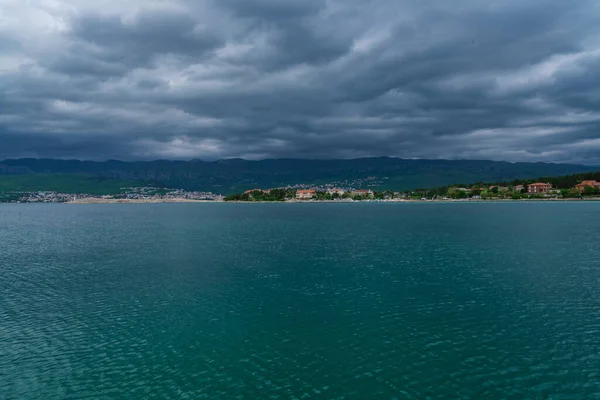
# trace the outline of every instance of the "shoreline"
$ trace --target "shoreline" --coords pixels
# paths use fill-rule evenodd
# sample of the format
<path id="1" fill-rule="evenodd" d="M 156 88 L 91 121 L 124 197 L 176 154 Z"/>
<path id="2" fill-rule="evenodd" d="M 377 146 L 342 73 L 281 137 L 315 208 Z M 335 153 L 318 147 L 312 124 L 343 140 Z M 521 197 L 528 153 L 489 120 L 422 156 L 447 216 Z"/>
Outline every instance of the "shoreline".
<path id="1" fill-rule="evenodd" d="M 180 199 L 174 198 L 176 199 L 114 199 L 92 198 L 83 198 L 79 199 L 70 201 L 58 204 L 137 204 L 180 203 L 219 203 L 224 201 L 210 200 Z"/>
<path id="2" fill-rule="evenodd" d="M 162 199 L 113 199 L 95 198 L 91 197 L 63 202 L 8 202 L 0 204 L 162 204 L 185 203 L 220 203 L 243 204 L 315 204 L 319 203 L 334 204 L 364 203 L 393 204 L 401 203 L 412 204 L 433 204 L 456 203 L 466 204 L 467 203 L 498 203 L 555 202 L 600 202 L 600 197 L 588 198 L 555 198 L 511 199 L 461 199 L 431 200 L 409 199 L 377 200 L 303 200 L 271 201 L 235 201 L 213 200 L 201 200 L 180 198 Z"/>
<path id="3" fill-rule="evenodd" d="M 175 199 L 114 199 L 87 198 L 57 204 L 146 204 L 179 203 L 216 203 L 239 204 L 315 204 L 320 203 L 337 204 L 360 203 L 486 203 L 509 202 L 513 203 L 526 202 L 600 202 L 600 198 L 592 198 L 588 199 L 572 198 L 563 199 L 559 198 L 537 199 L 520 199 L 516 200 L 510 199 L 494 199 L 484 200 L 480 199 L 468 200 L 461 199 L 435 200 L 408 200 L 404 199 L 392 200 L 357 200 L 353 201 L 335 200 L 312 200 L 266 201 L 233 201 L 211 200 Z M 21 204 L 35 204 L 33 203 L 18 203 Z"/>

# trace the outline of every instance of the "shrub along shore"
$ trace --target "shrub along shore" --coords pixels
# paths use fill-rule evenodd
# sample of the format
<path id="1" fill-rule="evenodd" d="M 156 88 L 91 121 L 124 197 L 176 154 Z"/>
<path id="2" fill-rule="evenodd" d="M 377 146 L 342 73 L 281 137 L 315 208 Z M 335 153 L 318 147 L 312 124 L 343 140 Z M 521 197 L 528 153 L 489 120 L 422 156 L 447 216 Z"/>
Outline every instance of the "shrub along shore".
<path id="1" fill-rule="evenodd" d="M 378 191 L 357 190 L 352 188 L 341 189 L 321 186 L 309 191 L 302 189 L 302 196 L 297 196 L 298 190 L 293 188 L 256 189 L 224 197 L 225 201 L 261 202 L 300 201 L 324 201 L 347 200 L 361 201 L 370 200 L 410 200 L 414 201 L 437 200 L 521 200 L 569 199 L 575 200 L 600 198 L 600 172 L 594 172 L 556 177 L 544 177 L 533 180 L 516 180 L 509 182 L 479 183 L 468 185 L 460 184 L 435 188 L 428 188 L 397 192 L 392 190 Z M 538 183 L 549 184 L 548 188 L 544 188 L 543 192 L 535 192 L 529 189 Z M 582 181 L 587 185 L 582 187 Z"/>

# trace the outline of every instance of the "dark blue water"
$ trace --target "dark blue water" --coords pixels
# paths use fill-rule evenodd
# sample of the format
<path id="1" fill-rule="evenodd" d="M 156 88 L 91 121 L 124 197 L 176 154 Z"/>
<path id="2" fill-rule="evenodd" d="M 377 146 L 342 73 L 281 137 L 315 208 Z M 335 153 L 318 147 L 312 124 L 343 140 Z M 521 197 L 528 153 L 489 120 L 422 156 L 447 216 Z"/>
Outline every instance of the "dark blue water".
<path id="1" fill-rule="evenodd" d="M 372 204 L 159 204 L 137 205 L 0 205 L 0 399 L 531 399 L 600 399 L 600 203 Z"/>

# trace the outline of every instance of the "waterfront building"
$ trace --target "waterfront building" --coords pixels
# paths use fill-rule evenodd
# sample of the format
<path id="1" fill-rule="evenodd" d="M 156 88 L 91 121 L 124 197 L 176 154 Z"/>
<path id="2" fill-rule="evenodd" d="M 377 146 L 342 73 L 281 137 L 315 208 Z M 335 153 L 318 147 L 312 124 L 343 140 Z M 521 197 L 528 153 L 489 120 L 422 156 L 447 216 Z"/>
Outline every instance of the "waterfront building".
<path id="1" fill-rule="evenodd" d="M 315 192 L 316 193 L 314 189 L 311 189 L 307 190 L 297 190 L 296 193 L 296 199 L 301 200 L 311 199 L 315 196 Z"/>
<path id="2" fill-rule="evenodd" d="M 331 195 L 337 194 L 340 196 L 344 195 L 345 191 L 345 190 L 337 188 L 332 188 L 327 190 L 327 193 Z"/>
<path id="3" fill-rule="evenodd" d="M 597 188 L 595 189 L 600 189 L 600 182 L 598 182 L 594 180 L 585 180 L 579 184 L 575 185 L 575 188 L 581 192 L 582 193 L 583 193 L 586 187 Z"/>
<path id="4" fill-rule="evenodd" d="M 545 183 L 537 182 L 539 183 L 535 183 L 528 185 L 528 193 L 531 194 L 546 193 L 548 192 L 552 189 L 552 185 L 549 183 Z"/>

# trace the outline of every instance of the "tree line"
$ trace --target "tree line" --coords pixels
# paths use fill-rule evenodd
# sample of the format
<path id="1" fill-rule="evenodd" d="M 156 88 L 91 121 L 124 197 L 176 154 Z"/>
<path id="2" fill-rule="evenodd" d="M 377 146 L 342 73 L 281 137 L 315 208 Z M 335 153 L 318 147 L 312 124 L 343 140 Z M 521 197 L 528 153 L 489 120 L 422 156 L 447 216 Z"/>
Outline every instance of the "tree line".
<path id="1" fill-rule="evenodd" d="M 424 188 L 416 189 L 410 193 L 414 195 L 431 197 L 436 196 L 445 196 L 458 199 L 462 198 L 485 195 L 492 197 L 500 193 L 502 187 L 506 187 L 513 198 L 519 198 L 521 194 L 526 194 L 528 190 L 528 185 L 538 182 L 550 183 L 554 189 L 558 189 L 563 197 L 576 197 L 594 195 L 600 194 L 599 188 L 585 187 L 583 194 L 573 188 L 584 180 L 591 180 L 600 181 L 600 172 L 590 172 L 554 177 L 542 177 L 534 179 L 517 179 L 507 182 L 478 182 L 470 185 L 464 184 L 459 184 L 434 188 Z M 524 186 L 521 192 L 517 193 L 513 189 L 520 185 Z M 468 193 L 459 189 L 469 187 L 472 189 Z"/>

